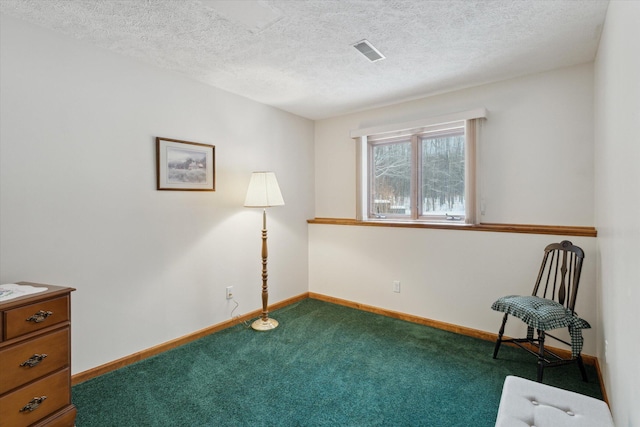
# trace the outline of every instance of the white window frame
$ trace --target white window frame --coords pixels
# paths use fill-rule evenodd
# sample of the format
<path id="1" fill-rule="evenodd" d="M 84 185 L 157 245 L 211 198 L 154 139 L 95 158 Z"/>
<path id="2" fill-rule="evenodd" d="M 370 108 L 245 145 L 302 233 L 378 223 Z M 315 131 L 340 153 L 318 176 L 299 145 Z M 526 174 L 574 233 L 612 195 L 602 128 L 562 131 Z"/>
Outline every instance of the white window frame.
<path id="1" fill-rule="evenodd" d="M 350 136 L 356 140 L 357 169 L 357 197 L 356 201 L 357 209 L 356 219 L 363 221 L 409 222 L 444 223 L 449 224 L 456 223 L 444 217 L 432 216 L 419 216 L 417 204 L 418 198 L 417 185 L 419 178 L 417 170 L 413 170 L 411 196 L 413 201 L 412 206 L 412 214 L 408 217 L 404 215 L 400 216 L 388 215 L 384 218 L 378 218 L 370 210 L 369 196 L 372 184 L 369 178 L 370 167 L 371 145 L 385 141 L 411 140 L 413 156 L 417 156 L 418 138 L 430 134 L 444 132 L 451 129 L 464 127 L 465 141 L 465 212 L 464 219 L 457 224 L 476 224 L 479 217 L 477 210 L 476 148 L 478 136 L 478 129 L 479 119 L 487 118 L 487 111 L 484 107 L 479 109 L 400 124 L 353 130 Z"/>

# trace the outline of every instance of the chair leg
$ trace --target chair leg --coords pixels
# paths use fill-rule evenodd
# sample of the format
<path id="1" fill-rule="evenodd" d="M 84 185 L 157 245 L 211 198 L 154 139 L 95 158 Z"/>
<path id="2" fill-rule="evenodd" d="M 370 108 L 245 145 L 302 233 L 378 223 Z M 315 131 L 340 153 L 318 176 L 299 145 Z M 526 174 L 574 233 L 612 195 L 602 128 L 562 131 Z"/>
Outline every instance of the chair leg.
<path id="1" fill-rule="evenodd" d="M 543 330 L 538 330 L 539 349 L 538 356 L 538 365 L 537 378 L 537 382 L 542 382 L 544 366 L 545 361 L 544 358 L 544 346 L 545 334 Z"/>
<path id="2" fill-rule="evenodd" d="M 581 373 L 583 381 L 586 382 L 588 382 L 588 380 L 586 371 L 581 355 L 578 355 L 577 359 L 577 363 Z"/>
<path id="3" fill-rule="evenodd" d="M 493 356 L 494 359 L 496 359 L 502 340 L 508 315 L 506 312 L 503 318 L 502 323 L 499 332 L 494 349 Z"/>

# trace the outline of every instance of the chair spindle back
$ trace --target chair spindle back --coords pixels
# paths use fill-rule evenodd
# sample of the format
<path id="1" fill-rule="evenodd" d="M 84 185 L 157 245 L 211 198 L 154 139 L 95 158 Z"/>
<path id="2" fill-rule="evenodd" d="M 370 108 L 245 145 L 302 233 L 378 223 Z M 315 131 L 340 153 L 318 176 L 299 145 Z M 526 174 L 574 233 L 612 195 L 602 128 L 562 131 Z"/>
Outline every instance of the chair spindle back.
<path id="1" fill-rule="evenodd" d="M 582 249 L 572 244 L 572 242 L 566 240 L 559 243 L 554 243 L 549 245 L 545 248 L 543 260 L 540 269 L 533 291 L 532 295 L 553 300 L 563 305 L 573 312 L 575 307 L 576 299 L 584 257 L 584 253 Z"/>

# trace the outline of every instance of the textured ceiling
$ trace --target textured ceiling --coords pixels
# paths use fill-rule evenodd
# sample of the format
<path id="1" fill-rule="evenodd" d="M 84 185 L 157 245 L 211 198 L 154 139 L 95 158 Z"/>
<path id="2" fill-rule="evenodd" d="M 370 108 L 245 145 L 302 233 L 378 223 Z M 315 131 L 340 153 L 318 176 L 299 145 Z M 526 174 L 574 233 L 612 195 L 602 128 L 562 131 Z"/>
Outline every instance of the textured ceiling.
<path id="1" fill-rule="evenodd" d="M 205 83 L 308 118 L 317 119 L 513 77 L 588 62 L 594 59 L 609 0 L 500 0 L 490 1 L 468 0 L 175 0 L 0 0 L 0 12 L 51 29 L 94 45 L 186 75 Z M 373 64 L 351 46 L 362 39 L 367 39 L 387 57 Z"/>

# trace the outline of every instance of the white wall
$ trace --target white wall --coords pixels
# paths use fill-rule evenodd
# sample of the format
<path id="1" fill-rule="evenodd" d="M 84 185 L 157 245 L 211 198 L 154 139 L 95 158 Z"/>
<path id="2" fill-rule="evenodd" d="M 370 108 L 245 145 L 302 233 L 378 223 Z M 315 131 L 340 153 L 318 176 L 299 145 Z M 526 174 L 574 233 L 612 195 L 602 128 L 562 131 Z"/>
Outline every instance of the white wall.
<path id="1" fill-rule="evenodd" d="M 599 233 L 597 241 L 599 254 L 598 277 L 598 290 L 601 327 L 599 336 L 598 355 L 607 387 L 616 426 L 627 427 L 640 426 L 640 370 L 637 358 L 640 353 L 640 335 L 637 330 L 640 320 L 640 223 L 640 140 L 637 135 L 640 119 L 640 2 L 612 1 L 609 6 L 595 65 L 595 166 L 596 225 Z M 609 343 L 605 351 L 605 340 Z"/>
<path id="2" fill-rule="evenodd" d="M 225 286 L 233 286 L 240 306 L 234 315 L 260 308 L 260 248 L 261 210 L 242 208 L 250 173 L 254 170 L 275 170 L 287 205 L 269 210 L 270 302 L 278 301 L 307 291 L 308 264 L 306 219 L 313 216 L 313 122 L 183 78 L 3 16 L 0 41 L 1 126 L 0 141 L 0 282 L 33 281 L 77 287 L 72 296 L 73 368 L 74 374 L 230 318 L 234 304 L 225 300 Z M 155 190 L 155 136 L 165 137 L 216 145 L 216 192 L 172 192 Z"/>
<path id="3" fill-rule="evenodd" d="M 475 232 L 423 229 L 310 225 L 310 291 L 364 304 L 493 333 L 497 333 L 502 318 L 501 314 L 490 309 L 491 305 L 498 297 L 516 293 L 530 294 L 539 269 L 543 249 L 548 243 L 568 239 L 585 250 L 586 260 L 576 310 L 593 325 L 597 324 L 595 305 L 595 238 Z M 595 330 L 584 330 L 584 354 L 595 354 Z M 510 321 L 507 326 L 507 333 L 524 333 L 523 322 Z M 401 293 L 394 293 L 392 284 L 396 280 L 401 281 Z"/>
<path id="4" fill-rule="evenodd" d="M 350 130 L 386 124 L 399 123 L 484 107 L 489 110 L 489 117 L 482 125 L 478 151 L 479 163 L 478 179 L 480 188 L 478 200 L 484 200 L 486 210 L 480 222 L 559 225 L 593 226 L 593 64 L 578 66 L 482 86 L 363 112 L 316 122 L 316 217 L 355 218 L 355 143 L 349 136 Z"/>
<path id="5" fill-rule="evenodd" d="M 349 137 L 349 130 L 440 115 L 485 106 L 489 111 L 489 118 L 482 126 L 479 148 L 480 199 L 485 200 L 486 210 L 481 222 L 583 226 L 593 226 L 593 66 L 588 64 L 535 75 L 316 122 L 316 217 L 355 218 L 355 144 Z M 595 238 L 476 232 L 448 230 L 332 226 L 310 225 L 310 291 L 397 311 L 496 333 L 502 316 L 489 308 L 497 297 L 512 293 L 530 293 L 545 245 L 566 238 L 585 249 L 586 259 L 577 308 L 578 312 L 593 325 L 597 326 L 595 287 Z M 585 331 L 585 354 L 596 354 L 596 329 Z M 400 280 L 402 291 L 398 294 L 392 292 L 392 280 Z M 507 333 L 518 325 L 511 321 Z"/>

